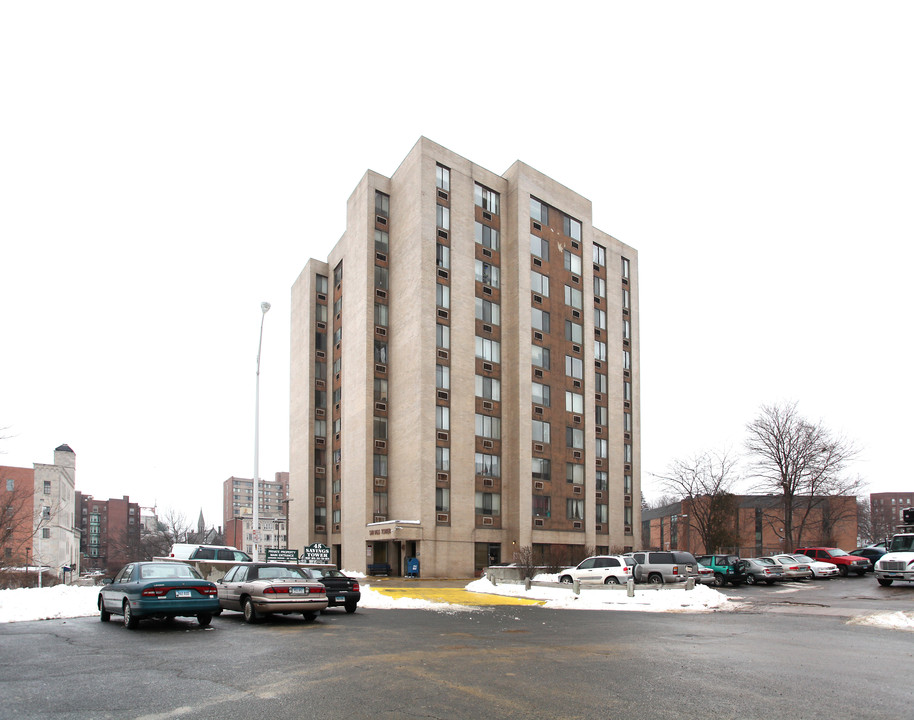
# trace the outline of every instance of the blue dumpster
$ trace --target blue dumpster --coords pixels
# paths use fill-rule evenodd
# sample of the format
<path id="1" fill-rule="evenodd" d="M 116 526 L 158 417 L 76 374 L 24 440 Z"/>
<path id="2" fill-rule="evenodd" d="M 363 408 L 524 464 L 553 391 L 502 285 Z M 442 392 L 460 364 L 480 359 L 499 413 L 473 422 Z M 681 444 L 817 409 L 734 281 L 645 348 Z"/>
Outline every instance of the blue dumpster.
<path id="1" fill-rule="evenodd" d="M 406 576 L 408 577 L 419 578 L 419 562 L 417 558 L 408 558 L 406 564 Z"/>

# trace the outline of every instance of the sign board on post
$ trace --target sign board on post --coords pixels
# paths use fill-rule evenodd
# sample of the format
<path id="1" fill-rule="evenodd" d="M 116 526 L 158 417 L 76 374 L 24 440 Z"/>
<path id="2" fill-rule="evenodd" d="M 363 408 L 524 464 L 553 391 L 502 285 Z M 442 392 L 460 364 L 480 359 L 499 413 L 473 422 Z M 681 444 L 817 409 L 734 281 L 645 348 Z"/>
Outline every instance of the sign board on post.
<path id="1" fill-rule="evenodd" d="M 302 562 L 308 564 L 330 564 L 331 560 L 330 551 L 329 547 L 320 543 L 315 543 L 304 548 L 304 552 L 302 558 Z"/>
<path id="2" fill-rule="evenodd" d="M 286 549 L 266 548 L 266 562 L 283 562 L 298 563 L 298 551 L 294 549 Z"/>

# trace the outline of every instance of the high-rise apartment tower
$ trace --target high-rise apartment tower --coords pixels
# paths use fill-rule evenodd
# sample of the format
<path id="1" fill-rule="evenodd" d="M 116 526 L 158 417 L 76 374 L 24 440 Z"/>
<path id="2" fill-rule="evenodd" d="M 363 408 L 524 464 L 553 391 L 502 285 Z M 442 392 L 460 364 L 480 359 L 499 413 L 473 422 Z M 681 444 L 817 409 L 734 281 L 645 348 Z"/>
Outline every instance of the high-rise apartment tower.
<path id="1" fill-rule="evenodd" d="M 406 572 L 408 559 L 417 558 L 422 576 L 471 576 L 490 564 L 511 561 L 525 548 L 537 559 L 572 556 L 586 549 L 617 552 L 640 545 L 640 454 L 638 252 L 591 225 L 591 202 L 519 161 L 499 176 L 422 137 L 390 178 L 368 171 L 348 200 L 346 230 L 326 261 L 310 260 L 292 288 L 291 369 L 290 547 L 320 542 L 332 547 L 332 560 L 347 569 L 365 571 L 368 565 L 390 565 L 393 574 Z"/>

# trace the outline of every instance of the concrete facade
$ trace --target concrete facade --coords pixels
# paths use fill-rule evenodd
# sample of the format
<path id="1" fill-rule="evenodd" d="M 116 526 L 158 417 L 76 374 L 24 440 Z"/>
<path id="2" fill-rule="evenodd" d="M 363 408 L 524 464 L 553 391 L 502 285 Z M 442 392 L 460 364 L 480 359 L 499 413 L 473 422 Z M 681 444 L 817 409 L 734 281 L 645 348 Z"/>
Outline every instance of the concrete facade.
<path id="1" fill-rule="evenodd" d="M 369 170 L 348 199 L 346 230 L 326 261 L 310 260 L 292 288 L 290 444 L 290 545 L 299 548 L 318 541 L 331 547 L 333 561 L 348 569 L 365 571 L 369 564 L 385 563 L 401 574 L 408 558 L 418 557 L 423 576 L 469 575 L 494 562 L 511 562 L 519 548 L 529 547 L 543 557 L 559 546 L 623 551 L 640 545 L 640 431 L 640 378 L 637 251 L 592 226 L 590 201 L 519 161 L 500 176 L 422 137 L 390 179 Z"/>

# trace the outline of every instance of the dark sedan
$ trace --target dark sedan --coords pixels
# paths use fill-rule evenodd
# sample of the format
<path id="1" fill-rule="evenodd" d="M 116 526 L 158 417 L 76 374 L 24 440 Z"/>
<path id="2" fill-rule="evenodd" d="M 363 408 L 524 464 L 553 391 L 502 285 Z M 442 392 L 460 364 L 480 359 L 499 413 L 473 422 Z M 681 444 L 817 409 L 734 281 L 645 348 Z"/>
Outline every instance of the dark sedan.
<path id="1" fill-rule="evenodd" d="M 870 563 L 867 571 L 872 572 L 876 562 L 886 553 L 886 549 L 882 547 L 869 546 L 856 549 L 848 554 L 866 558 Z"/>
<path id="2" fill-rule="evenodd" d="M 137 628 L 140 620 L 146 618 L 156 618 L 171 619 L 178 616 L 195 616 L 201 627 L 209 625 L 213 614 L 220 611 L 216 585 L 203 579 L 196 569 L 184 563 L 174 562 L 135 562 L 127 565 L 119 571 L 113 579 L 102 586 L 98 598 L 98 605 L 101 622 L 108 622 L 112 614 L 123 615 L 125 626 L 132 630 Z"/>
<path id="3" fill-rule="evenodd" d="M 334 567 L 307 567 L 307 571 L 312 577 L 322 583 L 327 589 L 328 607 L 343 606 L 347 613 L 354 613 L 361 598 L 359 581 L 342 573 Z"/>

